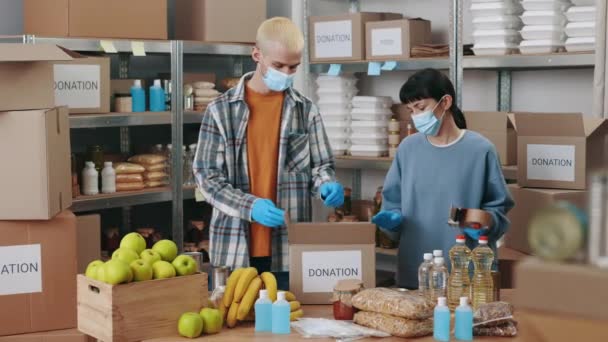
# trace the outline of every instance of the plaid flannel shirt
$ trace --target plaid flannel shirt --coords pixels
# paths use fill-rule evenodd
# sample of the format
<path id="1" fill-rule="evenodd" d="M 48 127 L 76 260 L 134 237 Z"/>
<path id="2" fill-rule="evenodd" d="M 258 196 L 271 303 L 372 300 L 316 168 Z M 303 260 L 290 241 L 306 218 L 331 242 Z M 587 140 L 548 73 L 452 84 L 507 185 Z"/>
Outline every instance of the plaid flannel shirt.
<path id="1" fill-rule="evenodd" d="M 244 75 L 236 87 L 231 89 L 211 103 L 203 116 L 193 169 L 198 186 L 206 200 L 214 207 L 210 227 L 210 263 L 215 266 L 245 267 L 249 265 L 249 241 L 251 216 L 253 204 L 257 198 L 250 193 L 246 135 L 249 113 L 245 98 L 245 81 L 251 78 L 253 73 Z M 290 87 L 285 93 L 280 130 L 277 182 L 277 207 L 284 209 L 292 222 L 312 221 L 312 196 L 316 196 L 322 183 L 335 180 L 335 165 L 328 139 L 319 113 L 314 103 Z M 286 226 L 272 230 L 272 271 L 287 271 L 289 266 L 287 231 Z"/>

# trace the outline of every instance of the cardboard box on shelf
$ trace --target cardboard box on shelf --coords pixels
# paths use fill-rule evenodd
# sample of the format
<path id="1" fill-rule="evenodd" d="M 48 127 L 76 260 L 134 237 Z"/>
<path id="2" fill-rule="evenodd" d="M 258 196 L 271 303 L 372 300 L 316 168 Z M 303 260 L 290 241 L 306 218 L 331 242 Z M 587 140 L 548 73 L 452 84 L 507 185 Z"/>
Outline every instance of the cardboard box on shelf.
<path id="1" fill-rule="evenodd" d="M 111 79 L 110 82 L 110 95 L 113 96 L 117 94 L 130 94 L 130 90 L 134 83 L 136 79 Z M 147 89 L 145 80 L 141 79 L 140 80 L 142 83 L 142 88 Z"/>
<path id="2" fill-rule="evenodd" d="M 78 250 L 77 263 L 77 267 L 78 273 L 84 273 L 88 264 L 94 260 L 101 259 L 101 219 L 99 214 L 93 214 L 89 215 L 85 215 L 77 216 L 77 246 Z"/>
<path id="3" fill-rule="evenodd" d="M 517 135 L 514 115 L 506 112 L 487 112 L 465 111 L 465 116 L 467 123 L 467 128 L 473 131 L 480 133 L 494 144 L 498 153 L 502 165 L 517 165 Z"/>
<path id="4" fill-rule="evenodd" d="M 290 289 L 302 304 L 328 304 L 337 281 L 344 279 L 357 279 L 362 280 L 366 288 L 375 287 L 375 225 L 368 223 L 293 223 L 288 225 L 290 277 Z"/>
<path id="5" fill-rule="evenodd" d="M 211 42 L 248 43 L 255 43 L 258 26 L 267 18 L 267 0 L 224 0 L 220 1 L 206 0 L 180 0 L 175 2 L 175 39 Z"/>
<path id="6" fill-rule="evenodd" d="M 309 17 L 309 40 L 310 62 L 315 63 L 353 61 L 360 61 L 365 59 L 366 52 L 365 45 L 365 26 L 367 22 L 401 19 L 403 15 L 394 13 L 382 13 L 360 12 L 331 16 L 313 16 Z"/>
<path id="7" fill-rule="evenodd" d="M 66 329 L 64 330 L 60 330 L 41 332 L 0 337 L 0 342 L 96 342 L 97 340 L 80 332 L 76 329 Z"/>
<path id="8" fill-rule="evenodd" d="M 413 19 L 403 19 L 386 21 L 368 22 L 365 24 L 366 30 L 366 60 L 373 60 L 384 61 L 391 60 L 401 60 L 411 58 L 410 50 L 414 46 L 431 42 L 431 22 L 420 18 Z"/>
<path id="9" fill-rule="evenodd" d="M 508 187 L 515 203 L 515 207 L 507 215 L 511 222 L 511 226 L 505 237 L 505 246 L 531 255 L 532 253 L 528 240 L 528 226 L 530 221 L 537 211 L 559 201 L 566 201 L 571 203 L 585 212 L 587 205 L 588 195 L 587 191 L 573 190 L 543 189 L 523 188 L 516 184 L 510 184 Z"/>
<path id="10" fill-rule="evenodd" d="M 68 112 L 67 107 L 58 107 L 52 109 L 0 112 L 0 160 L 2 160 L 2 176 L 0 180 L 0 220 L 47 220 L 72 205 L 71 184 L 70 139 Z"/>
<path id="11" fill-rule="evenodd" d="M 76 328 L 76 285 L 75 278 L 77 273 L 76 218 L 70 211 L 64 211 L 51 220 L 21 221 L 0 221 L 0 307 L 6 309 L 0 311 L 0 336 L 61 329 Z"/>
<path id="12" fill-rule="evenodd" d="M 116 0 L 105 0 L 101 2 L 85 0 L 54 0 L 50 1 L 24 0 L 23 5 L 24 33 L 50 37 L 73 37 L 143 39 L 168 39 L 168 0 L 131 0 L 127 2 Z"/>
<path id="13" fill-rule="evenodd" d="M 207 305 L 208 297 L 207 273 L 198 273 L 193 275 L 131 283 L 127 284 L 111 285 L 88 278 L 81 274 L 77 276 L 77 294 L 78 330 L 102 341 L 138 341 L 172 335 L 176 333 L 176 329 L 179 318 L 182 313 L 190 311 L 198 312 L 200 308 Z"/>
<path id="14" fill-rule="evenodd" d="M 518 308 L 546 312 L 557 315 L 573 316 L 583 319 L 604 321 L 605 327 L 608 322 L 608 297 L 605 290 L 608 286 L 608 274 L 606 270 L 589 265 L 546 262 L 536 258 L 528 258 L 516 267 L 516 288 L 514 300 L 514 305 Z"/>
<path id="15" fill-rule="evenodd" d="M 50 61 L 71 61 L 73 58 L 70 53 L 54 45 L 36 44 L 8 44 L 0 44 L 0 87 L 0 111 L 17 110 L 24 110 L 50 108 L 55 107 L 55 101 L 53 87 L 53 69 Z"/>
<path id="16" fill-rule="evenodd" d="M 585 116 L 581 114 L 560 114 L 516 113 L 515 118 L 517 127 L 518 143 L 518 184 L 525 187 L 549 188 L 583 190 L 587 185 L 587 173 L 596 169 L 606 168 L 606 161 L 605 155 L 608 151 L 606 144 L 606 137 L 608 133 L 608 121 L 600 118 Z"/>
<path id="17" fill-rule="evenodd" d="M 56 106 L 68 106 L 71 113 L 108 113 L 110 110 L 110 61 L 109 57 L 91 57 L 71 52 L 73 60 L 62 62 L 53 62 L 55 103 Z"/>

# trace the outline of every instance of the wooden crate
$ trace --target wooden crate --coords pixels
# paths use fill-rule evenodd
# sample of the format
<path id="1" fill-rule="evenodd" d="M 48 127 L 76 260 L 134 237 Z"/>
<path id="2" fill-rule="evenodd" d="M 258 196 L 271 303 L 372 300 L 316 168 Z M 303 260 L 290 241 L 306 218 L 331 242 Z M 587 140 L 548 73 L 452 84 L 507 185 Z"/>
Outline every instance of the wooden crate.
<path id="1" fill-rule="evenodd" d="M 206 273 L 199 273 L 195 275 L 116 285 L 110 285 L 88 278 L 82 274 L 77 276 L 77 302 L 78 328 L 81 332 L 94 337 L 104 342 L 129 341 L 137 341 L 158 337 L 174 335 L 177 331 L 177 323 L 181 314 L 188 311 L 198 312 L 207 302 L 208 294 L 208 279 Z"/>

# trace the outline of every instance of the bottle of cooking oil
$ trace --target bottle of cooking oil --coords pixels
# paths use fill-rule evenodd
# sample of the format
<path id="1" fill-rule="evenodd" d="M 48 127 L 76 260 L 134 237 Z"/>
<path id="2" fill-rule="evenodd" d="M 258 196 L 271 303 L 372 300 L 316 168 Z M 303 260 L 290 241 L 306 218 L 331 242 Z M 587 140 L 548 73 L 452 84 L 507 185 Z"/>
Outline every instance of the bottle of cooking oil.
<path id="1" fill-rule="evenodd" d="M 479 238 L 479 245 L 472 252 L 472 256 L 475 268 L 472 283 L 473 305 L 474 311 L 482 304 L 488 303 L 493 301 L 493 296 L 494 286 L 491 271 L 494 258 L 494 254 L 492 250 L 488 245 L 488 239 L 485 235 Z"/>
<path id="2" fill-rule="evenodd" d="M 469 265 L 471 258 L 471 251 L 465 244 L 465 235 L 458 235 L 456 238 L 456 244 L 449 250 L 449 255 L 451 262 L 451 272 L 448 279 L 448 306 L 453 312 L 460 303 L 460 297 L 470 297 L 470 288 Z"/>

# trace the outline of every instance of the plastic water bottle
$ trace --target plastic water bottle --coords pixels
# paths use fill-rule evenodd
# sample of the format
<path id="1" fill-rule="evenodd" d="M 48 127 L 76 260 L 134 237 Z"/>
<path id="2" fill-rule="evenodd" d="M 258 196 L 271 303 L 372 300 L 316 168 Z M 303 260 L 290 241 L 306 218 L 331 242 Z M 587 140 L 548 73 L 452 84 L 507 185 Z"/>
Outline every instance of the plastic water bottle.
<path id="1" fill-rule="evenodd" d="M 112 162 L 104 162 L 104 167 L 101 173 L 102 183 L 102 193 L 116 193 L 116 173 L 112 165 Z"/>
<path id="2" fill-rule="evenodd" d="M 446 297 L 447 293 L 447 288 L 448 272 L 446 267 L 445 262 L 443 257 L 436 257 L 434 260 L 434 264 L 431 270 L 430 282 L 430 286 L 431 298 L 435 303 L 439 297 Z"/>
<path id="3" fill-rule="evenodd" d="M 479 239 L 479 245 L 472 252 L 472 256 L 475 268 L 472 283 L 473 304 L 473 308 L 476 309 L 482 304 L 492 302 L 494 298 L 494 286 L 491 271 L 494 258 L 494 254 L 492 250 L 488 245 L 488 238 L 482 235 Z"/>
<path id="4" fill-rule="evenodd" d="M 91 161 L 85 162 L 85 167 L 82 172 L 83 186 L 82 193 L 85 195 L 95 195 L 99 193 L 99 173 L 95 168 L 95 164 Z"/>
<path id="5" fill-rule="evenodd" d="M 427 298 L 431 298 L 430 293 L 430 273 L 432 266 L 433 255 L 430 253 L 425 253 L 423 256 L 423 261 L 418 270 L 418 282 L 419 284 L 418 289 L 421 294 Z"/>
<path id="6" fill-rule="evenodd" d="M 141 80 L 135 80 L 133 85 L 130 90 L 131 95 L 132 99 L 132 112 L 144 112 L 146 109 L 146 95 L 144 90 L 141 85 Z"/>
<path id="7" fill-rule="evenodd" d="M 443 341 L 447 342 L 450 338 L 450 319 L 451 321 L 450 311 L 447 305 L 447 297 L 438 297 L 438 305 L 434 308 L 433 331 L 433 336 L 436 341 Z"/>
<path id="8" fill-rule="evenodd" d="M 162 88 L 160 80 L 156 79 L 158 80 L 154 80 L 154 84 L 150 88 L 149 93 L 150 91 L 150 111 L 155 112 L 160 112 L 165 111 L 165 99 L 164 101 L 165 96 L 163 88 Z"/>
<path id="9" fill-rule="evenodd" d="M 455 313 L 455 336 L 457 340 L 465 341 L 469 341 L 473 340 L 473 313 L 472 309 L 468 304 L 468 297 L 460 297 L 460 305 L 456 308 Z"/>
<path id="10" fill-rule="evenodd" d="M 456 244 L 450 249 L 449 254 L 451 262 L 451 272 L 448 279 L 448 306 L 453 312 L 459 304 L 461 297 L 470 297 L 470 287 L 469 266 L 471 258 L 471 251 L 465 244 L 465 235 L 458 235 L 456 238 Z"/>
<path id="11" fill-rule="evenodd" d="M 268 296 L 267 290 L 259 290 L 259 299 L 255 303 L 254 307 L 255 317 L 255 332 L 272 332 L 272 302 Z"/>
<path id="12" fill-rule="evenodd" d="M 272 305 L 272 333 L 277 334 L 290 334 L 290 304 L 285 300 L 285 291 L 280 291 L 277 295 L 277 300 Z"/>

